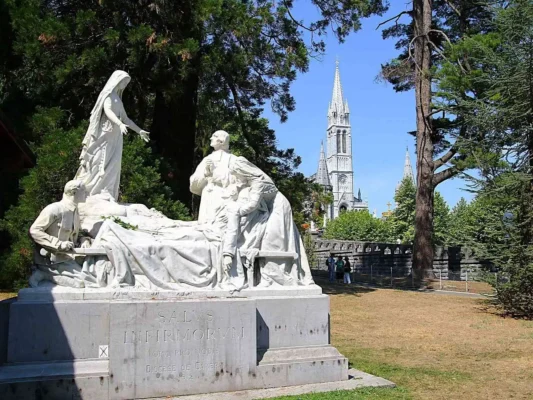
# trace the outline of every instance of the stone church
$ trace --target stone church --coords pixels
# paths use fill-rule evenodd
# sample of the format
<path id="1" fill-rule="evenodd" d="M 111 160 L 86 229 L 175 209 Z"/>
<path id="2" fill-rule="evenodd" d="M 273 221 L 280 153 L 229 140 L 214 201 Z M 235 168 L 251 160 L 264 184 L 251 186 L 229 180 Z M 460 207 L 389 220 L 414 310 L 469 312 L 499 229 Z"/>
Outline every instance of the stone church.
<path id="1" fill-rule="evenodd" d="M 340 77 L 339 64 L 337 60 L 336 66 L 332 98 L 328 111 L 328 119 L 326 145 L 326 152 L 322 142 L 317 173 L 313 177 L 316 182 L 322 185 L 325 189 L 332 192 L 334 199 L 333 203 L 329 205 L 325 216 L 327 220 L 335 219 L 342 211 L 368 209 L 368 203 L 362 200 L 360 188 L 356 197 L 354 193 L 352 150 L 352 137 L 348 102 L 344 97 Z"/>

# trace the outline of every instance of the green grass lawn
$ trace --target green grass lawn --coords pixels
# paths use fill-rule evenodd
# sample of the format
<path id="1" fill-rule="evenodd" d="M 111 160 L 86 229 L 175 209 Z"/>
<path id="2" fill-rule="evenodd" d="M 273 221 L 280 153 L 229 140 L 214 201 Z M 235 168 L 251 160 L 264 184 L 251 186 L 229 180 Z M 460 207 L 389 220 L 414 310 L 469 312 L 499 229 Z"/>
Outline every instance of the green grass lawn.
<path id="1" fill-rule="evenodd" d="M 332 343 L 349 359 L 351 367 L 389 380 L 397 384 L 397 388 L 369 388 L 357 390 L 279 397 L 275 399 L 327 400 L 334 399 L 424 399 L 438 400 L 533 399 L 533 321 L 527 321 L 505 318 L 485 300 L 387 289 L 374 289 L 340 285 L 332 285 L 319 281 L 325 292 L 331 295 L 331 323 Z"/>
<path id="2" fill-rule="evenodd" d="M 275 400 L 344 400 L 346 399 L 355 400 L 380 399 L 385 400 L 413 399 L 404 388 L 364 388 L 363 389 L 347 391 L 337 391 L 325 393 L 316 393 L 304 395 L 276 397 Z"/>

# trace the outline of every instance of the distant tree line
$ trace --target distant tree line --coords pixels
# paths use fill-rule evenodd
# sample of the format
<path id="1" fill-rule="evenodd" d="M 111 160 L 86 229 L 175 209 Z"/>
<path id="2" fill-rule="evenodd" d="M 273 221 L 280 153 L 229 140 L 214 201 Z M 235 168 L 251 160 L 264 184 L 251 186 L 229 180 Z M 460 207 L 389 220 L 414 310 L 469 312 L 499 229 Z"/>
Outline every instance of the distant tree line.
<path id="1" fill-rule="evenodd" d="M 389 216 L 378 218 L 372 216 L 368 210 L 354 211 L 348 211 L 340 214 L 338 218 L 328 222 L 323 237 L 330 239 L 378 242 L 412 244 L 414 239 L 414 223 L 416 208 L 416 187 L 411 179 L 405 178 L 397 188 L 394 198 L 396 206 Z M 435 203 L 435 226 L 434 241 L 436 245 L 443 245 L 448 243 L 449 235 L 449 229 L 456 215 L 456 209 L 451 211 L 441 195 L 437 191 Z"/>

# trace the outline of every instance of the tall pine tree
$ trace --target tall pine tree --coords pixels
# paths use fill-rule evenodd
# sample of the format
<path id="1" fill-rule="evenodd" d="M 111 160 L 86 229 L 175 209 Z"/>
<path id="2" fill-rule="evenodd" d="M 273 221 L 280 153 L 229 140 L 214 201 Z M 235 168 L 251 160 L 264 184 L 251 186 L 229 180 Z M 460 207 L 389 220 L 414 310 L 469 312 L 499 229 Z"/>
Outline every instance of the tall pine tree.
<path id="1" fill-rule="evenodd" d="M 417 183 L 413 264 L 417 281 L 422 285 L 425 278 L 432 278 L 433 246 L 435 244 L 434 229 L 435 188 L 441 183 L 456 176 L 467 168 L 474 166 L 477 159 L 471 155 L 474 146 L 466 146 L 465 143 L 478 143 L 482 137 L 479 131 L 471 129 L 465 122 L 460 109 L 455 108 L 453 113 L 447 99 L 443 99 L 434 90 L 438 77 L 436 73 L 447 58 L 445 54 L 450 44 L 458 42 L 467 35 L 490 32 L 492 15 L 491 2 L 467 0 L 414 0 L 411 8 L 388 20 L 397 22 L 383 31 L 383 38 L 399 37 L 396 47 L 403 51 L 397 58 L 382 66 L 381 77 L 391 83 L 397 91 L 415 90 L 416 104 L 416 131 L 411 133 L 416 137 L 416 155 Z M 403 18 L 407 18 L 406 23 L 398 23 Z M 463 58 L 462 63 L 468 65 L 468 60 Z"/>

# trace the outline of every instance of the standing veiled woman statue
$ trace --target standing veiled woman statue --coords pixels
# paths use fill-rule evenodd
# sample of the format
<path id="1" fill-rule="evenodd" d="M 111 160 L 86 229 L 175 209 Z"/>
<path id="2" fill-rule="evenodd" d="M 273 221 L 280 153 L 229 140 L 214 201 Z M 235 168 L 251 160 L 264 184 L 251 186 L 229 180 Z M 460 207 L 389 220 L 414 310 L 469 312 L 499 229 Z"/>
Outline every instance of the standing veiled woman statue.
<path id="1" fill-rule="evenodd" d="M 123 135 L 127 134 L 127 129 L 130 128 L 136 132 L 147 142 L 149 141 L 149 132 L 143 130 L 130 120 L 125 112 L 122 100 L 122 93 L 132 78 L 125 72 L 117 69 L 111 76 L 101 92 L 91 113 L 90 124 L 83 142 L 83 146 L 80 158 L 80 166 L 74 179 L 80 180 L 84 183 L 89 196 L 100 195 L 111 200 L 118 200 L 123 144 Z"/>

